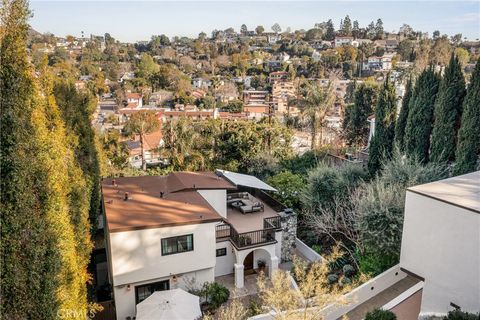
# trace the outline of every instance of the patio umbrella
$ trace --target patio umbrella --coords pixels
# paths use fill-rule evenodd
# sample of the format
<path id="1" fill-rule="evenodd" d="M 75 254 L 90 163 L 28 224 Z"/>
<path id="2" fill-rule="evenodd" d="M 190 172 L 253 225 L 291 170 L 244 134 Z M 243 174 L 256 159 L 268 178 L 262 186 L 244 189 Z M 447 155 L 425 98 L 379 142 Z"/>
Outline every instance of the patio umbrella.
<path id="1" fill-rule="evenodd" d="M 153 320 L 158 319 L 177 320 L 192 320 L 199 319 L 202 315 L 199 303 L 199 297 L 191 294 L 181 289 L 172 289 L 174 290 L 157 291 L 141 302 L 137 306 L 136 320 Z"/>

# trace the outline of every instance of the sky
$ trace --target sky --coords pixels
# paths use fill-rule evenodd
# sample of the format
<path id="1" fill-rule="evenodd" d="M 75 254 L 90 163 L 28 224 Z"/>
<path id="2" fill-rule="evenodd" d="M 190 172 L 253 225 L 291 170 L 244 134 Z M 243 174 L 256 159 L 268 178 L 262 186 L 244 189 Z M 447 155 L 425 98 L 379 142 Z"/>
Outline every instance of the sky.
<path id="1" fill-rule="evenodd" d="M 404 22 L 416 29 L 431 33 L 436 30 L 449 35 L 460 33 L 469 39 L 480 39 L 480 1 L 357 1 L 222 1 L 62 1 L 51 1 L 31 0 L 30 5 L 33 12 L 33 17 L 30 22 L 33 28 L 40 32 L 50 32 L 58 36 L 72 35 L 79 36 L 83 30 L 86 37 L 91 34 L 102 35 L 108 32 L 115 38 L 124 42 L 133 42 L 150 39 L 152 34 L 165 34 L 170 37 L 175 36 L 184 36 L 195 37 L 203 31 L 210 35 L 213 29 L 223 30 L 231 26 L 238 32 L 242 24 L 246 24 L 249 30 L 254 30 L 257 25 L 263 25 L 267 31 L 271 31 L 271 26 L 278 22 L 284 31 L 289 26 L 292 30 L 301 29 L 309 30 L 315 23 L 332 19 L 337 29 L 341 20 L 348 14 L 352 21 L 357 19 L 362 27 L 379 18 L 383 19 L 385 31 L 397 31 Z"/>

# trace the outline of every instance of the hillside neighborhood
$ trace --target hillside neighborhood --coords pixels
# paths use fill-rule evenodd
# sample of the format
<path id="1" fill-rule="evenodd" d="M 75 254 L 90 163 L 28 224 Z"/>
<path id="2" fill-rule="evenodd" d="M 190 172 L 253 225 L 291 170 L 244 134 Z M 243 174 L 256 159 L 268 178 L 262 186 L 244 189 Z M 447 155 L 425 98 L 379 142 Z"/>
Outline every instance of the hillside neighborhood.
<path id="1" fill-rule="evenodd" d="M 0 9 L 1 186 L 1 317 L 6 319 L 227 320 L 318 319 L 387 320 L 475 320 L 480 316 L 480 33 L 473 39 L 462 35 L 420 31 L 405 23 L 390 32 L 379 17 L 364 25 L 351 14 L 295 30 L 280 21 L 271 26 L 243 24 L 206 33 L 198 22 L 198 37 L 168 36 L 154 29 L 148 41 L 123 42 L 113 37 L 122 31 L 98 34 L 55 34 L 34 29 L 28 1 L 6 0 Z"/>

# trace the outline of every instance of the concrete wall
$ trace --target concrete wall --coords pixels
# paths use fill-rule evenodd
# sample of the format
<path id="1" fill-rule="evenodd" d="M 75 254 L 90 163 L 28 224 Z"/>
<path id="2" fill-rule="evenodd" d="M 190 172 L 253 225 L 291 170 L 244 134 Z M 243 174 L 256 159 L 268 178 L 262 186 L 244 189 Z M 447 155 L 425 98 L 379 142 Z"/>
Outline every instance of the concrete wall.
<path id="1" fill-rule="evenodd" d="M 226 190 L 196 190 L 223 218 L 227 218 L 226 194 Z"/>
<path id="2" fill-rule="evenodd" d="M 181 288 L 188 291 L 192 287 L 192 279 L 195 279 L 193 286 L 198 288 L 205 282 L 213 282 L 214 270 L 212 267 L 208 269 L 200 270 L 193 272 L 185 273 L 178 277 L 176 282 L 170 277 L 164 277 L 148 280 L 150 281 L 143 281 L 131 284 L 129 288 L 127 285 L 118 286 L 114 287 L 115 306 L 116 310 L 117 320 L 124 320 L 128 317 L 133 318 L 136 314 L 135 286 L 137 286 L 160 281 L 165 280 L 170 280 L 170 289 Z"/>
<path id="3" fill-rule="evenodd" d="M 226 248 L 227 254 L 228 255 L 224 256 L 216 257 L 215 276 L 216 277 L 220 276 L 234 273 L 234 266 L 236 257 L 235 256 L 234 250 L 230 241 L 216 242 L 216 249 L 222 248 Z"/>
<path id="4" fill-rule="evenodd" d="M 421 313 L 444 313 L 453 309 L 450 305 L 451 301 L 462 308 L 462 310 L 476 313 L 480 311 L 480 214 L 408 191 L 406 197 L 405 219 L 402 240 L 402 246 L 400 266 L 426 279 L 423 291 Z"/>
<path id="5" fill-rule="evenodd" d="M 322 260 L 322 257 L 316 252 L 300 240 L 301 239 L 296 238 L 295 245 L 296 243 L 296 249 L 306 258 L 311 262 L 318 261 Z"/>
<path id="6" fill-rule="evenodd" d="M 180 226 L 111 233 L 109 235 L 110 255 L 113 285 L 116 286 L 165 277 L 174 274 L 178 274 L 215 267 L 215 227 L 216 223 L 199 224 Z M 194 246 L 193 251 L 163 256 L 161 254 L 161 239 L 174 236 L 186 235 L 193 234 Z"/>

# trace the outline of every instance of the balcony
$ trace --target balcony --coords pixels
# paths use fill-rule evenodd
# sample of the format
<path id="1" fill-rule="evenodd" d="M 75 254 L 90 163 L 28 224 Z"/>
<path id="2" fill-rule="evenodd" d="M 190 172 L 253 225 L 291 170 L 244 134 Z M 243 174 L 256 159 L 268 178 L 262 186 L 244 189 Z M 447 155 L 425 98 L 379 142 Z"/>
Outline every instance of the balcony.
<path id="1" fill-rule="evenodd" d="M 233 245 L 239 250 L 240 250 L 254 246 L 267 244 L 276 243 L 275 236 L 275 232 L 280 229 L 280 215 L 275 217 L 267 218 L 264 219 L 264 227 L 263 229 L 239 233 L 229 222 L 225 221 L 221 224 L 216 226 L 216 234 L 217 242 L 230 240 Z"/>

